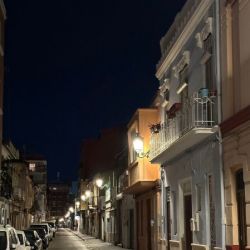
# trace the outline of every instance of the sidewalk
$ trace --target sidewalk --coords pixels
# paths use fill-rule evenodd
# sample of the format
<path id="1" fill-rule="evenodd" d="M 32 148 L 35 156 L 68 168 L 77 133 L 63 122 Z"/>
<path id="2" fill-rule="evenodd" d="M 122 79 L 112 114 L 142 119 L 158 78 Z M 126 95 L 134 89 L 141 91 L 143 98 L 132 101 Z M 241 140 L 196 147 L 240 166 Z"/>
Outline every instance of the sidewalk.
<path id="1" fill-rule="evenodd" d="M 113 245 L 113 244 L 106 242 L 103 241 L 99 239 L 97 239 L 91 236 L 83 234 L 79 232 L 68 229 L 70 231 L 74 234 L 80 238 L 84 241 L 84 245 L 86 246 L 88 250 L 123 250 L 130 250 L 128 249 L 123 248 L 116 246 Z"/>

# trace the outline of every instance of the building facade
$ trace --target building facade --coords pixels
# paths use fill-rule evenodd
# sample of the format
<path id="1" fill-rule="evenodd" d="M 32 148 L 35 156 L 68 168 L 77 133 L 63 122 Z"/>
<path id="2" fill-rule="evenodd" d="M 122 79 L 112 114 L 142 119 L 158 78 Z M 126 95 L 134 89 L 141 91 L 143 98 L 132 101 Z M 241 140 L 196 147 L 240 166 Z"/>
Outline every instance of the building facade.
<path id="1" fill-rule="evenodd" d="M 143 139 L 144 145 L 143 149 L 145 153 L 149 150 L 150 134 L 151 132 L 149 128 L 150 124 L 157 124 L 159 121 L 159 117 L 158 110 L 154 108 L 149 108 L 147 109 L 138 109 L 135 113 L 128 125 L 128 185 L 125 191 L 125 193 L 135 196 L 135 208 L 133 212 L 130 216 L 134 219 L 134 248 L 139 250 L 148 249 L 158 249 L 159 237 L 160 195 L 159 182 L 160 174 L 159 165 L 150 163 L 148 157 L 139 158 L 133 147 L 133 139 L 139 134 Z"/>
<path id="2" fill-rule="evenodd" d="M 205 0 L 196 1 L 188 0 L 176 17 L 172 25 L 166 34 L 161 40 L 161 58 L 157 66 L 156 75 L 160 83 L 161 111 L 161 124 L 157 133 L 151 133 L 150 161 L 161 165 L 162 213 L 161 243 L 163 249 L 203 249 L 224 248 L 224 199 L 222 189 L 223 183 L 221 153 L 221 147 L 218 130 L 218 126 L 220 119 L 220 82 L 218 73 L 219 67 L 218 61 L 219 47 L 218 24 L 219 20 L 218 5 L 219 1 Z"/>
<path id="3" fill-rule="evenodd" d="M 43 157 L 37 156 L 32 156 L 24 155 L 23 157 L 26 162 L 28 162 L 29 166 L 29 174 L 31 178 L 34 185 L 34 204 L 32 210 L 33 210 L 34 218 L 33 216 L 34 222 L 46 221 L 47 205 L 47 162 Z"/>
<path id="4" fill-rule="evenodd" d="M 59 220 L 60 218 L 64 218 L 64 217 L 68 211 L 69 206 L 71 205 L 69 199 L 70 187 L 70 183 L 63 182 L 59 180 L 51 182 L 48 183 L 47 194 L 47 203 L 48 211 L 47 218 L 50 219 L 54 219 Z"/>
<path id="5" fill-rule="evenodd" d="M 225 200 L 226 222 L 226 245 L 227 249 L 250 249 L 250 151 L 250 108 L 249 87 L 250 53 L 249 45 L 250 41 L 249 27 L 250 25 L 250 1 L 234 1 L 221 1 L 221 68 L 222 90 L 222 116 L 223 120 L 221 127 L 223 149 L 224 171 Z"/>

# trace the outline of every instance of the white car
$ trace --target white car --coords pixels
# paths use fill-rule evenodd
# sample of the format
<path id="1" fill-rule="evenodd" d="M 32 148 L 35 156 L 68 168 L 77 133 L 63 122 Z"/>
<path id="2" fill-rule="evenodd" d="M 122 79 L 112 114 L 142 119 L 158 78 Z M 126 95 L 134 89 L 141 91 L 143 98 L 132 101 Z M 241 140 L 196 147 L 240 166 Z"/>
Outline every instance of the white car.
<path id="1" fill-rule="evenodd" d="M 53 221 L 46 221 L 42 223 L 48 223 L 52 231 L 53 235 L 54 238 L 57 230 L 56 223 Z"/>
<path id="2" fill-rule="evenodd" d="M 35 228 L 41 228 L 45 229 L 46 233 L 48 236 L 49 240 L 52 240 L 53 238 L 53 233 L 48 223 L 35 223 L 30 225 L 30 229 Z"/>
<path id="3" fill-rule="evenodd" d="M 30 244 L 25 235 L 24 231 L 16 230 L 17 235 L 19 239 L 21 247 L 22 250 L 31 250 L 31 248 Z"/>
<path id="4" fill-rule="evenodd" d="M 19 239 L 16 232 L 14 228 L 9 225 L 5 225 L 7 226 L 0 226 L 0 244 L 1 250 L 23 250 L 21 247 L 19 240 Z"/>

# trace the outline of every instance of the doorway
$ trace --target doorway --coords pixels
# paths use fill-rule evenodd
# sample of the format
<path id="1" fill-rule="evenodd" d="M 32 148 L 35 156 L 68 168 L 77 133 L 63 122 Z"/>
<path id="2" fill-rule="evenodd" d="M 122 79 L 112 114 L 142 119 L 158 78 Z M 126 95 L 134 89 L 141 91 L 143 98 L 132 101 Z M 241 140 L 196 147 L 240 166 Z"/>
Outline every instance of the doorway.
<path id="1" fill-rule="evenodd" d="M 243 171 L 242 169 L 236 172 L 236 197 L 237 201 L 238 221 L 238 226 L 239 248 L 240 250 L 244 250 L 246 245 L 246 228 L 247 230 L 246 223 L 246 212 L 245 193 L 245 186 L 243 176 Z"/>
<path id="2" fill-rule="evenodd" d="M 130 235 L 129 239 L 130 239 L 129 243 L 129 247 L 130 249 L 134 249 L 134 211 L 135 210 L 131 209 L 129 211 L 129 235 Z"/>
<path id="3" fill-rule="evenodd" d="M 190 220 L 192 217 L 192 195 L 184 195 L 184 232 L 185 244 L 184 249 L 187 250 L 192 250 L 191 244 L 193 239 L 192 238 L 192 234 L 190 226 Z"/>
<path id="4" fill-rule="evenodd" d="M 149 199 L 147 199 L 147 218 L 146 216 L 147 222 L 147 249 L 150 250 L 152 249 L 151 242 L 151 200 Z"/>
<path id="5" fill-rule="evenodd" d="M 167 245 L 167 249 L 170 250 L 170 246 L 171 234 L 171 225 L 170 210 L 170 200 L 167 200 L 167 208 L 166 206 L 167 210 L 167 243 L 168 241 Z"/>

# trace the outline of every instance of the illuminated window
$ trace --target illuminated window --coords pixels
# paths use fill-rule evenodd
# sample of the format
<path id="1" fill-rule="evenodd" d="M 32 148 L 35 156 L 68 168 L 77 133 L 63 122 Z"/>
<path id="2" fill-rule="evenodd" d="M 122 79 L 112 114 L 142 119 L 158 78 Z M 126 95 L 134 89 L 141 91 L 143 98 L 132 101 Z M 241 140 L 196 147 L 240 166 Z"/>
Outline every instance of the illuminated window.
<path id="1" fill-rule="evenodd" d="M 29 170 L 31 171 L 35 171 L 36 165 L 34 163 L 30 163 L 29 166 Z"/>

